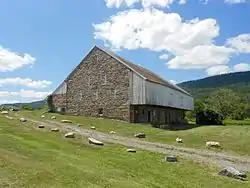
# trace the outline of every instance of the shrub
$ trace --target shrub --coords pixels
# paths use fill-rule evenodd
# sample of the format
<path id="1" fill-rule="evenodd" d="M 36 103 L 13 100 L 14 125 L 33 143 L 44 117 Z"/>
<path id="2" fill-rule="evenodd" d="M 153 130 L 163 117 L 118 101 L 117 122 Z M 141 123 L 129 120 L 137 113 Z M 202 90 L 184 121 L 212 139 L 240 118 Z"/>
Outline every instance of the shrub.
<path id="1" fill-rule="evenodd" d="M 52 99 L 52 95 L 48 95 L 50 96 L 47 96 L 46 103 L 47 101 L 48 108 L 48 112 L 54 112 L 54 108 Z"/>
<path id="2" fill-rule="evenodd" d="M 205 125 L 222 125 L 223 123 L 223 116 L 220 114 L 212 110 L 203 110 L 205 111 L 201 111 L 196 114 L 196 124 Z"/>

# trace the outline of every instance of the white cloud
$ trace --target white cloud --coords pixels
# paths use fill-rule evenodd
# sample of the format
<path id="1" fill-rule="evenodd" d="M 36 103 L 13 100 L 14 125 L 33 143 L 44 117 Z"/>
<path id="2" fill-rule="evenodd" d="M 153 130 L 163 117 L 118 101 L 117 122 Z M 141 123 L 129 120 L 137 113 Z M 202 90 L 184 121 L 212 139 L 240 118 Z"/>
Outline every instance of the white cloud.
<path id="1" fill-rule="evenodd" d="M 177 84 L 177 81 L 173 80 L 169 80 L 169 82 L 171 82 L 173 84 Z"/>
<path id="2" fill-rule="evenodd" d="M 49 95 L 50 94 L 52 93 L 50 92 L 38 92 L 31 90 L 24 90 L 22 89 L 18 92 L 14 92 L 4 91 L 0 91 L 0 96 L 1 98 L 14 97 L 29 98 L 42 99 Z"/>
<path id="3" fill-rule="evenodd" d="M 236 64 L 233 68 L 235 72 L 239 72 L 250 71 L 250 64 L 244 63 L 238 63 L 240 64 Z"/>
<path id="4" fill-rule="evenodd" d="M 0 98 L 0 105 L 3 104 L 11 104 L 18 103 L 21 101 L 15 100 L 1 100 Z"/>
<path id="5" fill-rule="evenodd" d="M 216 66 L 213 66 L 207 69 L 206 71 L 208 76 L 212 76 L 217 75 L 225 74 L 230 72 L 230 68 L 228 66 L 224 65 L 220 65 Z"/>
<path id="6" fill-rule="evenodd" d="M 95 30 L 94 35 L 95 39 L 100 39 L 104 41 L 107 46 L 117 49 L 123 49 L 121 48 L 132 50 L 132 49 L 145 48 L 154 51 L 158 51 L 167 52 L 175 56 L 167 65 L 171 68 L 182 68 L 186 69 L 191 68 L 206 68 L 215 65 L 227 64 L 234 49 L 223 46 L 216 46 L 214 43 L 215 38 L 219 35 L 219 26 L 215 19 L 209 19 L 199 20 L 198 18 L 191 20 L 183 20 L 178 13 L 165 13 L 162 11 L 154 9 L 150 9 L 140 10 L 132 9 L 130 10 L 121 12 L 111 17 L 110 20 L 100 24 L 93 24 Z"/>
<path id="7" fill-rule="evenodd" d="M 24 86 L 32 88 L 45 88 L 49 87 L 52 83 L 51 81 L 43 80 L 38 80 L 36 81 L 29 78 L 23 78 L 18 77 L 14 78 L 0 78 L 0 87 L 6 85 L 18 86 L 16 85 Z"/>
<path id="8" fill-rule="evenodd" d="M 231 67 L 230 67 L 226 65 L 222 65 L 214 66 L 210 67 L 207 69 L 206 70 L 208 76 L 211 76 L 223 74 L 235 72 L 239 72 L 250 71 L 250 64 L 244 63 L 240 63 L 235 65 Z"/>
<path id="9" fill-rule="evenodd" d="M 162 55 L 158 57 L 161 59 L 167 60 L 169 57 L 169 55 L 168 54 L 162 54 Z"/>
<path id="10" fill-rule="evenodd" d="M 196 46 L 191 50 L 187 53 L 183 55 L 177 56 L 169 61 L 167 64 L 169 68 L 177 69 L 199 69 L 217 65 L 225 65 L 229 62 L 230 58 L 230 56 L 234 51 L 233 49 L 227 48 L 223 46 L 209 45 L 199 45 L 201 46 Z"/>
<path id="11" fill-rule="evenodd" d="M 239 35 L 235 37 L 229 38 L 226 43 L 227 43 L 227 45 L 231 47 L 236 49 L 239 53 L 250 53 L 250 34 L 243 34 Z"/>
<path id="12" fill-rule="evenodd" d="M 229 4 L 233 4 L 246 3 L 250 2 L 249 0 L 222 0 L 225 2 L 223 3 Z M 204 0 L 203 3 L 204 4 L 206 4 L 210 2 L 211 1 L 213 0 Z"/>
<path id="13" fill-rule="evenodd" d="M 224 2 L 230 4 L 234 4 L 245 3 L 249 2 L 249 0 L 224 0 Z"/>
<path id="14" fill-rule="evenodd" d="M 26 65 L 31 65 L 35 62 L 35 58 L 28 54 L 24 54 L 23 56 L 15 52 L 13 52 L 8 49 L 4 49 L 4 48 L 0 46 L 0 72 L 3 72 L 12 71 L 22 67 Z"/>
<path id="15" fill-rule="evenodd" d="M 178 2 L 180 4 L 185 4 L 186 2 L 186 0 L 105 0 L 106 4 L 106 6 L 110 8 L 113 7 L 119 8 L 124 5 L 125 6 L 130 7 L 134 5 L 135 4 L 139 3 L 145 8 L 156 6 L 159 7 L 170 7 L 168 6 L 174 3 L 174 2 Z"/>

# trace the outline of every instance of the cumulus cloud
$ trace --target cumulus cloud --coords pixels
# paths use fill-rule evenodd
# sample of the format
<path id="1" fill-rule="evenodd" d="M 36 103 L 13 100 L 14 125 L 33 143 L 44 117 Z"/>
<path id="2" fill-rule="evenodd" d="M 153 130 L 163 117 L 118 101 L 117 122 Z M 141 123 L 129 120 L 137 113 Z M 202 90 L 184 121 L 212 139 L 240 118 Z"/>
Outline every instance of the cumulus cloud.
<path id="1" fill-rule="evenodd" d="M 168 80 L 171 82 L 169 83 L 176 84 L 177 84 L 177 81 L 173 80 Z"/>
<path id="2" fill-rule="evenodd" d="M 28 54 L 26 54 L 22 55 L 15 52 L 13 52 L 8 49 L 6 49 L 0 46 L 0 72 L 6 72 L 15 70 L 22 67 L 26 65 L 31 65 L 35 62 L 35 58 Z"/>
<path id="3" fill-rule="evenodd" d="M 1 100 L 0 98 L 0 104 L 8 104 L 19 103 L 21 101 L 15 100 Z"/>
<path id="4" fill-rule="evenodd" d="M 225 2 L 223 3 L 230 4 L 236 4 L 245 3 L 249 3 L 250 1 L 248 0 L 222 0 Z M 206 4 L 210 2 L 211 1 L 213 0 L 204 0 L 203 3 Z"/>
<path id="5" fill-rule="evenodd" d="M 232 4 L 246 3 L 250 2 L 249 0 L 224 0 L 225 3 Z"/>
<path id="6" fill-rule="evenodd" d="M 174 2 L 178 2 L 180 4 L 185 4 L 186 2 L 186 0 L 105 0 L 106 4 L 106 6 L 110 8 L 113 7 L 120 8 L 121 6 L 125 6 L 130 7 L 134 5 L 135 4 L 139 3 L 145 8 L 156 6 L 159 7 L 170 7 L 168 6 L 174 3 Z"/>
<path id="7" fill-rule="evenodd" d="M 236 64 L 234 67 L 234 70 L 235 72 L 239 72 L 250 71 L 250 64 L 244 63 L 238 63 L 240 64 Z"/>
<path id="8" fill-rule="evenodd" d="M 111 17 L 108 21 L 98 24 L 93 25 L 95 30 L 94 35 L 95 39 L 99 39 L 104 41 L 106 46 L 117 49 L 130 49 L 128 50 L 143 48 L 155 51 L 160 51 L 164 53 L 166 52 L 175 56 L 174 58 L 167 63 L 169 68 L 180 68 L 184 69 L 195 68 L 207 68 L 213 65 L 226 65 L 230 59 L 230 56 L 236 51 L 230 47 L 222 46 L 218 46 L 214 44 L 214 40 L 219 34 L 219 26 L 215 19 L 207 19 L 199 20 L 198 18 L 191 20 L 183 20 L 179 14 L 175 13 L 166 13 L 160 10 L 152 9 L 138 10 L 132 9 L 121 12 Z"/>
<path id="9" fill-rule="evenodd" d="M 33 80 L 29 78 L 24 78 L 17 77 L 13 78 L 0 78 L 0 87 L 3 86 L 7 85 L 16 86 L 25 86 L 31 88 L 46 88 L 52 85 L 52 83 L 51 81 L 43 80 Z"/>
<path id="10" fill-rule="evenodd" d="M 229 38 L 226 43 L 229 46 L 236 49 L 238 51 L 236 52 L 243 53 L 250 53 L 250 34 L 243 34 L 239 35 L 235 37 Z"/>
<path id="11" fill-rule="evenodd" d="M 234 50 L 223 46 L 209 45 L 198 45 L 200 46 L 196 46 L 187 53 L 183 55 L 178 55 L 174 58 L 170 60 L 167 64 L 169 68 L 177 69 L 199 69 L 217 65 L 227 64 L 229 62 L 231 54 L 235 51 Z"/>
<path id="12" fill-rule="evenodd" d="M 250 71 L 250 64 L 244 63 L 240 63 L 235 65 L 231 67 L 230 67 L 226 65 L 221 65 L 209 67 L 210 68 L 206 69 L 207 75 L 210 76 L 225 74 L 227 73 L 238 72 Z"/>
<path id="13" fill-rule="evenodd" d="M 162 59 L 166 60 L 170 57 L 169 56 L 168 54 L 162 54 L 164 55 L 160 55 L 159 58 Z"/>
<path id="14" fill-rule="evenodd" d="M 206 71 L 208 76 L 212 76 L 217 75 L 225 74 L 230 72 L 230 68 L 228 66 L 224 65 L 220 65 L 216 66 L 213 66 L 207 69 Z"/>
<path id="15" fill-rule="evenodd" d="M 52 93 L 50 92 L 38 92 L 31 90 L 27 90 L 21 89 L 20 91 L 16 92 L 4 91 L 0 91 L 0 98 L 14 97 L 29 98 L 42 99 L 49 95 L 50 94 Z"/>

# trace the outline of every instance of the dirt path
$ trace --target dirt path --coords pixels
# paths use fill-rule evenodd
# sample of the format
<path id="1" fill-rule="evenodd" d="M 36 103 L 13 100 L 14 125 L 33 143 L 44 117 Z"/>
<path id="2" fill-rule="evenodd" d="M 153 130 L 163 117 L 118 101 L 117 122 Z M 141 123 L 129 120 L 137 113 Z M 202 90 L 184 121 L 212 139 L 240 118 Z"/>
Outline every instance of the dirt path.
<path id="1" fill-rule="evenodd" d="M 168 154 L 180 156 L 185 158 L 190 159 L 196 162 L 204 163 L 212 165 L 216 165 L 222 167 L 231 166 L 237 168 L 246 172 L 250 172 L 250 157 L 242 156 L 236 156 L 226 153 L 222 153 L 206 150 L 202 150 L 198 149 L 190 148 L 175 146 L 154 142 L 143 141 L 138 139 L 134 139 L 121 136 L 113 135 L 97 131 L 86 129 L 72 125 L 60 123 L 58 122 L 47 120 L 40 121 L 32 119 L 28 120 L 32 122 L 38 124 L 42 124 L 47 127 L 54 128 L 59 128 L 64 131 L 72 131 L 81 136 L 86 137 L 93 137 L 104 142 L 120 144 L 128 147 L 132 147 L 136 148 L 150 151 L 164 154 Z"/>

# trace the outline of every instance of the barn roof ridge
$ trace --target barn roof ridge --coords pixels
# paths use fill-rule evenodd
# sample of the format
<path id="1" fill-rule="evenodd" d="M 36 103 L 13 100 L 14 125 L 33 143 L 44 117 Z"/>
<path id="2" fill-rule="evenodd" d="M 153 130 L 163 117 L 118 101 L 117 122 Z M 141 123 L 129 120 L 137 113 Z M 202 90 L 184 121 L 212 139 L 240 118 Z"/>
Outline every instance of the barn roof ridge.
<path id="1" fill-rule="evenodd" d="M 117 60 L 121 63 L 128 67 L 131 70 L 136 73 L 143 78 L 151 82 L 159 84 L 165 86 L 183 93 L 190 96 L 192 95 L 188 93 L 188 92 L 176 85 L 171 83 L 165 79 L 161 78 L 160 76 L 153 72 L 143 67 L 125 59 L 112 51 L 105 49 L 104 47 L 95 45 L 95 47 L 96 47 L 109 55 Z"/>
<path id="2" fill-rule="evenodd" d="M 141 66 L 131 62 L 125 59 L 112 51 L 108 50 L 105 48 L 101 46 L 97 45 L 93 45 L 92 47 L 87 53 L 84 57 L 83 59 L 63 81 L 52 93 L 54 93 L 63 83 L 67 81 L 76 69 L 81 65 L 84 60 L 95 48 L 99 49 L 105 53 L 109 55 L 124 65 L 137 74 L 144 79 L 151 82 L 162 85 L 183 93 L 190 96 L 192 95 L 188 93 L 188 92 L 176 85 L 171 83 L 165 79 L 161 78 L 160 76 L 153 72 Z"/>

